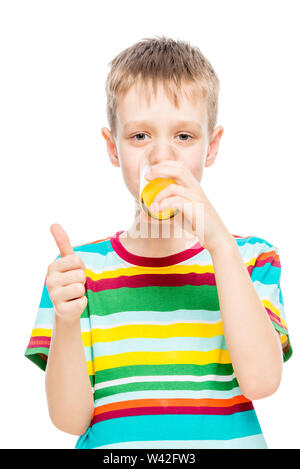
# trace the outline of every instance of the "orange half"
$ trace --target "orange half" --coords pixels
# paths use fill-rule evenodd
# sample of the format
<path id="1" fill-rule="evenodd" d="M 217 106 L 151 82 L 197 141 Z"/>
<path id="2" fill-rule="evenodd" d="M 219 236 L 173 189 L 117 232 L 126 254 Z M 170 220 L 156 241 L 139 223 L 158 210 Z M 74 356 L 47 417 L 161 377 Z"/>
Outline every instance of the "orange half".
<path id="1" fill-rule="evenodd" d="M 173 217 L 179 212 L 179 208 L 171 209 L 173 208 L 168 208 L 158 212 L 151 212 L 148 208 L 151 204 L 156 196 L 160 191 L 166 187 L 171 184 L 177 184 L 173 179 L 165 178 L 158 178 L 149 181 L 145 186 L 142 191 L 140 199 L 140 203 L 144 211 L 153 218 L 158 219 L 168 219 Z"/>

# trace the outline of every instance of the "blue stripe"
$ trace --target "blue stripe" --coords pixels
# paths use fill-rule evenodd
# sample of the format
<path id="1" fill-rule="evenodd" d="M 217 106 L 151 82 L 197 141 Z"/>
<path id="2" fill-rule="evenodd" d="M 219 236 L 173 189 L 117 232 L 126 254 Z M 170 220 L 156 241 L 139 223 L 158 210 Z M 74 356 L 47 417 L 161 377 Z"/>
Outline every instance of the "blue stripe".
<path id="1" fill-rule="evenodd" d="M 104 257 L 108 253 L 112 251 L 113 251 L 111 244 L 109 240 L 106 240 L 90 244 L 88 243 L 77 246 L 72 246 L 73 250 L 77 253 L 81 252 L 102 254 Z M 57 259 L 61 257 L 59 253 L 56 258 Z"/>
<path id="2" fill-rule="evenodd" d="M 109 240 L 105 240 L 97 243 L 89 244 L 85 244 L 77 247 L 73 247 L 73 248 L 75 252 L 81 252 L 98 253 L 104 255 L 102 256 L 108 255 L 106 254 L 113 251 L 113 250 L 112 246 Z"/>
<path id="3" fill-rule="evenodd" d="M 266 442 L 262 433 L 257 435 L 240 438 L 227 440 L 165 440 L 159 441 L 155 440 L 151 441 L 133 441 L 101 446 L 101 449 L 149 449 L 153 448 L 162 449 L 268 449 Z"/>
<path id="4" fill-rule="evenodd" d="M 147 391 L 134 391 L 106 396 L 98 399 L 94 402 L 95 407 L 102 405 L 118 402 L 129 401 L 139 399 L 182 399 L 183 397 L 182 391 L 170 390 L 155 390 Z M 209 389 L 202 390 L 198 391 L 184 391 L 184 398 L 187 399 L 215 398 L 216 399 L 230 399 L 236 396 L 242 396 L 241 390 L 238 386 L 234 388 L 227 391 L 213 391 Z"/>
<path id="5" fill-rule="evenodd" d="M 236 242 L 237 242 L 238 246 L 244 246 L 248 244 L 250 245 L 254 245 L 256 244 L 265 246 L 267 249 L 265 250 L 268 250 L 268 248 L 274 248 L 274 246 L 270 243 L 264 239 L 259 237 L 253 236 L 248 236 L 250 237 L 242 238 L 235 238 Z"/>
<path id="6" fill-rule="evenodd" d="M 93 358 L 92 347 L 88 346 L 86 346 L 85 345 L 84 350 L 86 361 L 93 361 Z"/>
<path id="7" fill-rule="evenodd" d="M 34 329 L 37 325 L 40 327 L 44 327 L 43 325 L 47 326 L 51 325 L 52 326 L 53 325 L 54 317 L 54 311 L 53 307 L 48 307 L 50 308 L 40 308 L 38 311 L 35 322 Z"/>
<path id="8" fill-rule="evenodd" d="M 43 286 L 43 287 L 41 299 L 40 303 L 39 308 L 53 308 L 53 304 L 49 296 L 48 290 L 46 285 Z"/>
<path id="9" fill-rule="evenodd" d="M 204 321 L 221 321 L 221 314 L 219 310 L 204 310 L 206 309 L 192 310 L 179 309 L 172 311 L 141 311 L 126 311 L 103 316 L 95 315 L 91 314 L 91 323 L 94 328 L 106 326 L 116 326 L 120 323 L 125 324 L 129 324 L 133 322 L 139 323 L 148 322 L 177 322 L 184 323 L 189 320 L 194 320 L 199 322 Z"/>
<path id="10" fill-rule="evenodd" d="M 276 283 L 274 284 L 269 284 L 271 283 L 265 284 L 258 280 L 256 280 L 255 287 L 260 297 L 268 297 L 272 299 L 275 296 L 277 299 L 278 291 L 278 287 Z"/>
<path id="11" fill-rule="evenodd" d="M 266 285 L 274 284 L 278 284 L 280 280 L 281 271 L 281 267 L 272 266 L 270 262 L 268 262 L 262 266 L 260 266 L 254 267 L 251 273 L 251 278 L 253 282 L 255 281 L 259 281 L 263 284 L 268 284 Z"/>
<path id="12" fill-rule="evenodd" d="M 215 349 L 220 349 L 227 350 L 227 347 L 224 335 L 219 335 L 211 338 L 193 337 L 154 338 L 138 338 L 115 340 L 108 342 L 97 342 L 93 344 L 95 357 L 98 357 L 106 355 L 112 355 L 121 353 L 145 351 L 150 352 L 186 351 L 197 351 L 201 350 L 201 352 L 211 351 Z"/>
<path id="13" fill-rule="evenodd" d="M 82 448 L 89 449 L 99 447 L 113 443 L 129 441 L 162 440 L 225 440 L 253 435 L 262 434 L 261 429 L 254 409 L 229 415 L 196 415 L 188 414 L 182 415 L 178 414 L 174 415 L 146 415 L 115 418 L 99 422 L 88 429 L 86 433 L 80 437 L 76 445 L 77 449 Z"/>
<path id="14" fill-rule="evenodd" d="M 279 300 L 282 305 L 284 305 L 284 302 L 282 294 L 281 286 L 279 284 Z"/>

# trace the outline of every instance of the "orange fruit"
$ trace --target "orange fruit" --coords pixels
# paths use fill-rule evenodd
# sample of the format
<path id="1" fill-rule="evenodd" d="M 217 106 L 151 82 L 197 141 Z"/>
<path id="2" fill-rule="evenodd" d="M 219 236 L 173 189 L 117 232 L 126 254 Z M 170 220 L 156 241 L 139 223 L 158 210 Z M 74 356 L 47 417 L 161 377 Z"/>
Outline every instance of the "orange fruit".
<path id="1" fill-rule="evenodd" d="M 151 204 L 154 199 L 159 192 L 166 187 L 171 184 L 177 184 L 173 179 L 165 178 L 157 178 L 152 180 L 151 180 L 146 184 L 141 193 L 140 202 L 141 206 L 145 212 L 153 218 L 158 219 L 168 219 L 174 217 L 179 211 L 178 207 L 174 209 L 170 208 L 167 208 L 161 211 L 157 212 L 150 211 L 148 208 Z"/>

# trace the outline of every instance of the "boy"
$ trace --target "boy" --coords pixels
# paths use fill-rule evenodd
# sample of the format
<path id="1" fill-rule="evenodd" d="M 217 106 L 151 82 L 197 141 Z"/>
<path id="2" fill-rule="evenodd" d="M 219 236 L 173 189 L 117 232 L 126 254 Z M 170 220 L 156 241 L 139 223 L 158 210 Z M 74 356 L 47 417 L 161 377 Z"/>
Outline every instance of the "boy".
<path id="1" fill-rule="evenodd" d="M 216 127 L 219 81 L 211 65 L 198 49 L 185 42 L 162 37 L 145 39 L 121 52 L 112 62 L 106 85 L 108 121 L 111 129 L 102 129 L 111 163 L 121 169 L 127 187 L 135 199 L 136 214 L 133 223 L 127 231 L 121 230 L 112 236 L 73 248 L 65 231 L 56 223 L 50 227 L 60 253 L 49 267 L 35 324 L 25 355 L 46 372 L 46 388 L 50 417 L 57 428 L 79 436 L 77 448 L 267 448 L 252 402 L 275 392 L 280 383 L 283 363 L 292 355 L 280 283 L 281 267 L 277 248 L 260 237 L 231 235 L 200 185 L 204 168 L 214 164 L 224 128 Z M 151 164 L 146 179 L 171 178 L 175 182 L 158 193 L 150 210 L 157 211 L 177 207 L 180 213 L 160 223 L 144 213 L 139 202 L 139 170 L 144 158 Z M 165 225 L 171 229 L 168 237 L 162 236 Z M 197 223 L 204 213 L 204 223 Z"/>

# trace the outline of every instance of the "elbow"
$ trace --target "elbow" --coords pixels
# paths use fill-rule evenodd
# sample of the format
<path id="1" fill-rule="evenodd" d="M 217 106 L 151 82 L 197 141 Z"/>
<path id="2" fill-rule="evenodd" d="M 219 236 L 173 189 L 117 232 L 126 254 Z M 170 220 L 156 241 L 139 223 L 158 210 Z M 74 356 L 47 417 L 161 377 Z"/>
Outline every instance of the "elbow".
<path id="1" fill-rule="evenodd" d="M 84 426 L 76 424 L 75 422 L 71 423 L 62 422 L 58 421 L 50 416 L 50 418 L 54 426 L 61 431 L 65 432 L 66 433 L 78 436 L 84 435 L 89 427 L 90 423 Z"/>
<path id="2" fill-rule="evenodd" d="M 88 429 L 91 423 L 93 417 L 94 411 L 94 405 L 87 411 L 85 411 L 80 414 L 79 410 L 69 409 L 68 410 L 59 408 L 60 409 L 54 408 L 48 405 L 49 414 L 51 421 L 56 428 L 66 433 L 78 436 L 84 435 Z"/>
<path id="3" fill-rule="evenodd" d="M 70 402 L 66 403 L 61 399 L 56 396 L 56 400 L 50 398 L 50 393 L 47 393 L 48 411 L 51 422 L 56 428 L 66 433 L 78 436 L 84 435 L 90 426 L 94 413 L 94 403 L 93 396 L 91 393 L 89 402 L 82 406 Z"/>
<path id="4" fill-rule="evenodd" d="M 275 364 L 271 367 L 264 366 L 264 368 L 260 368 L 257 372 L 247 376 L 247 378 L 244 376 L 246 379 L 242 380 L 242 386 L 240 386 L 242 393 L 247 399 L 251 400 L 255 400 L 262 399 L 268 397 L 276 392 L 280 385 L 282 377 L 283 363 L 281 354 L 277 364 Z"/>
<path id="5" fill-rule="evenodd" d="M 251 401 L 261 399 L 268 397 L 276 392 L 279 387 L 281 380 L 281 378 L 273 382 L 265 383 L 257 383 L 257 385 L 253 386 L 248 385 L 246 388 L 241 389 L 244 396 Z"/>

